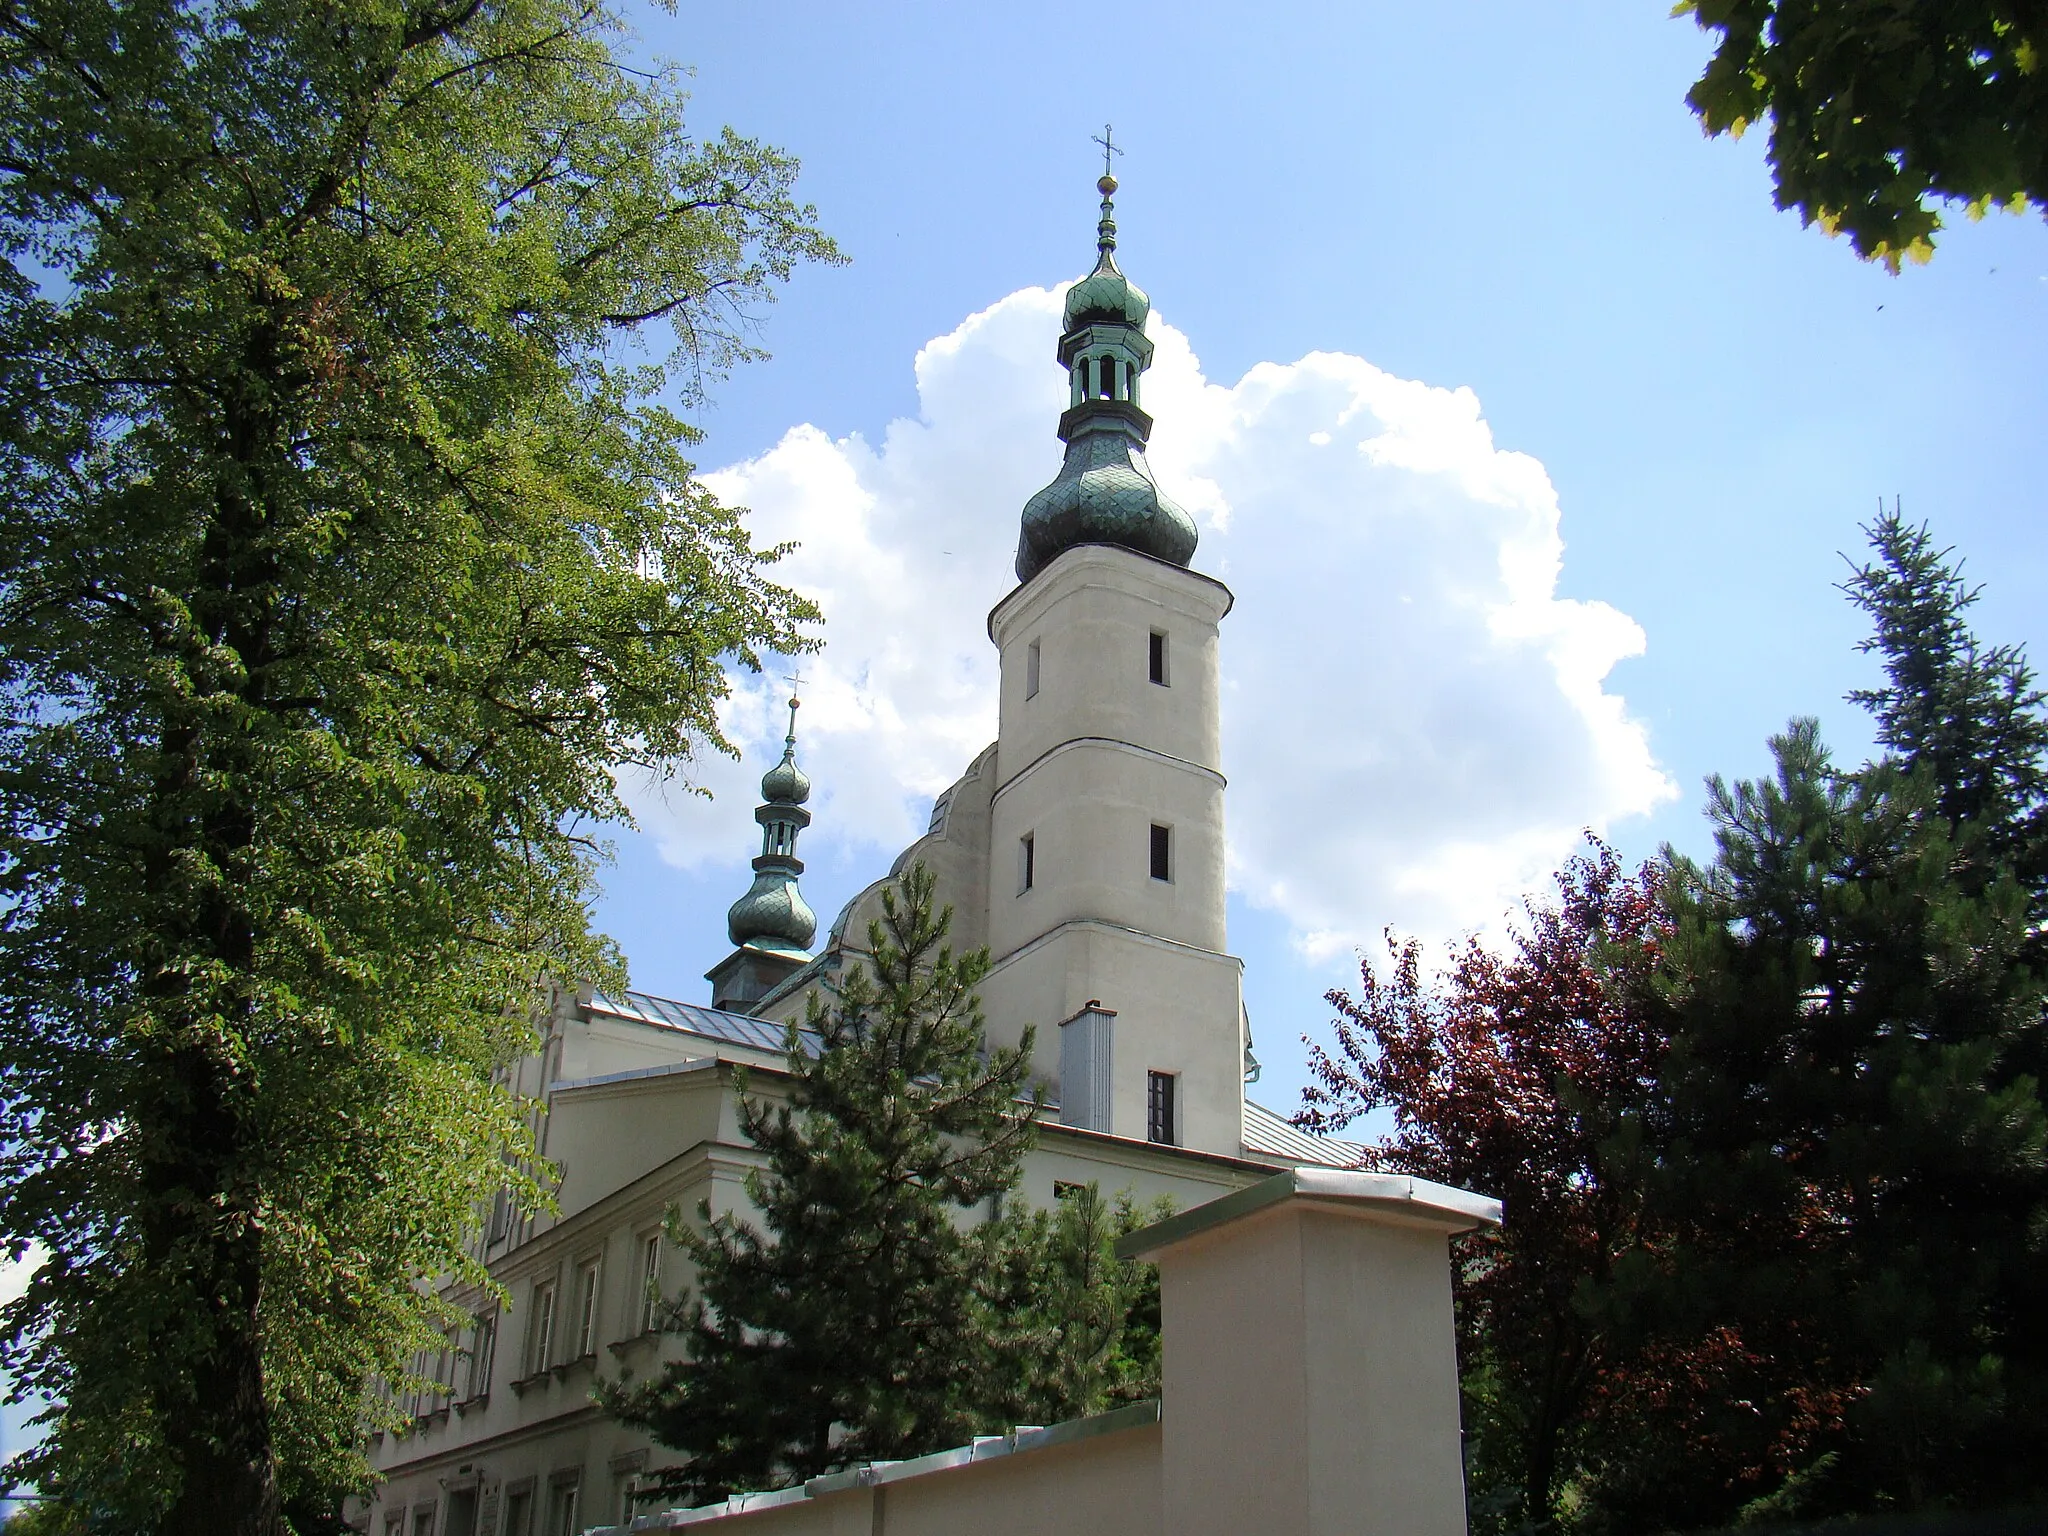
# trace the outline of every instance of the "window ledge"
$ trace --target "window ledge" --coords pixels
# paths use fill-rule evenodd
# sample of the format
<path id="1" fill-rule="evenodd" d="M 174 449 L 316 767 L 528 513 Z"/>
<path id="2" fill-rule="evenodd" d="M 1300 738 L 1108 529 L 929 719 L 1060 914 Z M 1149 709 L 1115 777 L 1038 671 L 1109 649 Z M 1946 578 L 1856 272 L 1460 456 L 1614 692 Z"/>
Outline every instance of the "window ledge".
<path id="1" fill-rule="evenodd" d="M 469 1413 L 486 1409 L 489 1402 L 489 1393 L 482 1393 L 454 1404 L 454 1410 L 457 1415 L 466 1417 Z"/>
<path id="2" fill-rule="evenodd" d="M 616 1358 L 623 1358 L 630 1354 L 638 1353 L 661 1337 L 663 1330 L 657 1328 L 644 1331 L 635 1335 L 611 1342 L 608 1346 L 610 1353 Z"/>
<path id="3" fill-rule="evenodd" d="M 544 1368 L 527 1376 L 516 1379 L 509 1383 L 514 1393 L 523 1396 L 530 1390 L 546 1385 L 549 1379 L 549 1371 Z"/>
<path id="4" fill-rule="evenodd" d="M 552 1368 L 556 1380 L 566 1380 L 571 1374 L 583 1369 L 594 1369 L 597 1356 L 592 1352 L 561 1363 Z"/>

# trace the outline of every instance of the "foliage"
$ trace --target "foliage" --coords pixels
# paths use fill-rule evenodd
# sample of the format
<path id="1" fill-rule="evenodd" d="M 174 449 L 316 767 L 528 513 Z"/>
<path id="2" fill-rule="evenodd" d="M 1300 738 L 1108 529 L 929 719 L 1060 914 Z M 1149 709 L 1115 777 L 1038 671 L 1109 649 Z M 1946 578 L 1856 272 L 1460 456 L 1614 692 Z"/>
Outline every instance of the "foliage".
<path id="1" fill-rule="evenodd" d="M 1310 1041 L 1311 1083 L 1298 1122 L 1316 1132 L 1334 1131 L 1375 1108 L 1393 1109 L 1395 1134 L 1369 1150 L 1370 1165 L 1487 1192 L 1502 1199 L 1509 1218 L 1500 1233 L 1460 1240 L 1455 1295 L 1470 1450 L 1470 1493 L 1475 1529 L 1509 1529 L 1548 1522 L 1558 1511 L 1603 1380 L 1616 1364 L 1586 1295 L 1642 1237 L 1641 1118 L 1665 1045 L 1646 992 L 1667 935 L 1654 867 L 1627 874 L 1615 850 L 1596 840 L 1558 874 L 1555 903 L 1531 904 L 1506 956 L 1469 939 L 1434 985 L 1424 978 L 1419 944 L 1388 939 L 1391 965 L 1385 978 L 1365 962 L 1358 995 L 1333 990 L 1327 997 L 1337 1010 L 1334 1051 Z"/>
<path id="2" fill-rule="evenodd" d="M 1784 1514 L 1995 1501 L 2044 1490 L 2033 1446 L 2048 1426 L 2048 1336 L 2037 1301 L 2048 1288 L 2048 1132 L 2039 1076 L 2044 1040 L 2039 871 L 2048 726 L 2020 654 L 1976 644 L 1961 619 L 1973 595 L 1927 536 L 1890 515 L 1871 528 L 1877 558 L 1848 584 L 1872 620 L 1888 686 L 1864 694 L 1891 754 L 1852 773 L 1835 768 L 1809 720 L 1773 740 L 1773 779 L 1709 787 L 1718 853 L 1705 868 L 1679 862 L 1669 899 L 1677 929 L 1669 952 L 1672 1051 L 1661 1081 L 1653 1216 L 1667 1243 L 1616 1286 L 1614 1319 L 1652 1346 L 1720 1340 L 1729 1375 L 1659 1383 L 1603 1461 L 1603 1503 L 1618 1526 L 1732 1515 L 1755 1499 Z"/>
<path id="3" fill-rule="evenodd" d="M 1176 1205 L 1168 1196 L 1139 1207 L 1127 1191 L 1106 1202 L 1096 1183 L 1062 1188 L 1052 1210 L 1009 1210 L 983 1234 L 996 1259 L 982 1288 L 999 1328 L 993 1369 L 981 1413 L 985 1432 L 1024 1423 L 1051 1424 L 1160 1396 L 1161 1353 L 1159 1277 L 1156 1265 L 1115 1255 L 1118 1238 L 1172 1216 Z"/>
<path id="4" fill-rule="evenodd" d="M 1771 779 L 1708 785 L 1717 852 L 1703 865 L 1665 851 L 1665 878 L 1624 878 L 1610 851 L 1575 860 L 1505 958 L 1470 944 L 1436 985 L 1423 981 L 1415 946 L 1396 946 L 1389 980 L 1366 967 L 1360 995 L 1331 994 L 1341 1019 L 1301 1119 L 1317 1130 L 1391 1104 L 1397 1127 L 1372 1160 L 1504 1196 L 1508 1224 L 1496 1240 L 1468 1248 L 1457 1289 L 1476 1524 L 1622 1532 L 2035 1499 L 2048 1489 L 2035 1451 L 2048 1423 L 2048 1126 L 2042 1094 L 2048 719 L 2021 652 L 1976 641 L 1965 620 L 1974 596 L 1945 552 L 1893 513 L 1870 527 L 1874 556 L 1845 586 L 1870 618 L 1885 684 L 1853 696 L 1874 712 L 1885 757 L 1852 771 L 1835 766 L 1810 720 L 1774 738 Z"/>
<path id="5" fill-rule="evenodd" d="M 687 138 L 676 77 L 623 66 L 617 18 L 592 0 L 4 0 L 0 18 L 0 728 L 0 1243 L 42 1242 L 53 1256 L 6 1318 L 5 1368 L 60 1405 L 25 1476 L 139 1529 L 276 1532 L 285 1501 L 318 1517 L 367 1472 L 355 1448 L 367 1377 L 390 1376 L 447 1321 L 413 1287 L 420 1273 L 477 1274 L 462 1244 L 476 1209 L 508 1178 L 533 1202 L 523 1110 L 491 1077 L 526 1041 L 544 977 L 617 973 L 586 921 L 598 846 L 583 828 L 623 815 L 614 769 L 676 763 L 717 736 L 720 658 L 802 647 L 809 607 L 769 582 L 738 518 L 690 479 L 688 428 L 660 404 L 752 353 L 746 312 L 799 262 L 837 256 L 790 194 L 794 162 L 739 136 Z"/>
<path id="6" fill-rule="evenodd" d="M 899 1459 L 961 1443 L 980 1430 L 998 1353 L 1011 1330 L 985 1303 L 984 1278 L 1003 1266 L 1000 1221 L 969 1227 L 969 1216 L 1012 1190 L 1035 1132 L 1036 1097 L 1027 1091 L 1032 1032 L 1016 1047 L 985 1050 L 977 985 L 987 970 L 986 950 L 956 957 L 944 943 L 952 911 L 933 912 L 934 877 L 920 863 L 883 894 L 883 917 L 869 927 L 870 959 L 846 973 L 828 1007 L 813 995 L 802 1030 L 789 1030 L 786 1094 L 779 1103 L 741 1093 L 741 1129 L 768 1161 L 746 1181 L 752 1213 L 700 1211 L 701 1229 L 672 1212 L 670 1234 L 695 1263 L 697 1292 L 676 1321 L 689 1340 L 688 1355 L 645 1384 L 606 1390 L 608 1407 L 686 1456 L 665 1489 L 701 1503 L 741 1490 L 775 1488 L 873 1459 Z"/>
<path id="7" fill-rule="evenodd" d="M 1831 233 L 1847 233 L 1858 255 L 1898 270 L 1902 260 L 1927 261 L 1942 222 L 1934 200 L 1963 201 L 1974 217 L 1995 207 L 2048 206 L 2048 16 L 2026 0 L 1683 0 L 1674 8 L 1720 36 L 1715 53 L 1686 99 L 1710 134 L 1737 134 L 1768 114 L 1776 203 Z"/>

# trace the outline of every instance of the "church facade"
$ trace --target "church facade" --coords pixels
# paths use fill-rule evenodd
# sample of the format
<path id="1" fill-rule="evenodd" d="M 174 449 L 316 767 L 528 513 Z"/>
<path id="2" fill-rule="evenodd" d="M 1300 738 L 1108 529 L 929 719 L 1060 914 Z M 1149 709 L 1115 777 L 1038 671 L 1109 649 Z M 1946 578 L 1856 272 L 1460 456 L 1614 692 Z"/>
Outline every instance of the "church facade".
<path id="1" fill-rule="evenodd" d="M 1057 358 L 1071 380 L 1061 473 L 1023 507 L 1014 586 L 991 610 L 987 630 L 1001 657 L 998 737 L 935 803 L 929 831 L 840 913 L 821 944 L 799 884 L 811 785 L 797 762 L 796 701 L 782 757 L 763 778 L 753 884 L 728 914 L 732 952 L 709 972 L 709 1006 L 639 994 L 562 993 L 536 1051 L 513 1068 L 513 1086 L 546 1106 L 536 1134 L 561 1175 L 555 1216 L 522 1219 L 496 1209 L 477 1241 L 510 1306 L 451 1294 L 478 1322 L 423 1369 L 440 1386 L 405 1403 L 410 1428 L 372 1445 L 381 1488 L 353 1517 L 371 1536 L 564 1536 L 638 1514 L 634 1496 L 671 1454 L 608 1418 L 590 1399 L 597 1379 L 653 1371 L 679 1344 L 660 1330 L 657 1297 L 686 1289 L 690 1278 L 661 1231 L 668 1210 L 746 1211 L 744 1177 L 760 1160 L 738 1130 L 733 1071 L 744 1067 L 753 1092 L 775 1092 L 787 1026 L 861 954 L 884 887 L 915 860 L 933 872 L 959 950 L 987 946 L 993 963 L 981 991 L 991 1042 L 1011 1045 L 1033 1024 L 1048 1107 L 1019 1195 L 1043 1206 L 1069 1183 L 1198 1205 L 1294 1166 L 1350 1164 L 1356 1149 L 1307 1137 L 1244 1094 L 1254 1070 L 1238 960 L 1227 952 L 1218 649 L 1232 594 L 1194 568 L 1195 524 L 1155 483 L 1145 461 L 1148 298 L 1117 267 L 1112 177 L 1104 175 L 1096 267 L 1068 291 Z"/>

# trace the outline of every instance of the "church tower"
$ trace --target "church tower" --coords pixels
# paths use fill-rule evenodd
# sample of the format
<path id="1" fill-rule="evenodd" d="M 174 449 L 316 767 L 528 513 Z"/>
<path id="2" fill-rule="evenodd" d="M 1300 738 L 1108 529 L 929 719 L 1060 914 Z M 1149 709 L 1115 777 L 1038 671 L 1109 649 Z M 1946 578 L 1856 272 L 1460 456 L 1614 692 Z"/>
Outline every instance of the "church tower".
<path id="1" fill-rule="evenodd" d="M 1062 1120 L 1095 1129 L 1237 1156 L 1242 1143 L 1243 1027 L 1240 962 L 1225 951 L 1223 776 L 1220 770 L 1218 626 L 1233 602 L 1227 587 L 1189 568 L 1198 538 L 1192 518 L 1159 490 L 1143 457 L 1152 422 L 1139 403 L 1154 347 L 1144 334 L 1150 301 L 1116 264 L 1115 178 L 1104 173 L 1096 267 L 1068 291 L 1057 356 L 1070 377 L 1070 403 L 1057 428 L 1067 450 L 1059 476 L 1025 504 L 1016 560 L 1017 587 L 990 613 L 989 632 L 1001 655 L 1001 690 L 987 849 L 987 940 L 995 963 L 982 989 L 991 1035 L 1013 1041 L 1024 1020 L 1038 1021 L 1041 1070 L 1061 1061 Z"/>
<path id="2" fill-rule="evenodd" d="M 795 762 L 796 721 L 799 699 L 788 700 L 789 720 L 783 757 L 761 779 L 762 802 L 754 815 L 762 830 L 761 853 L 751 861 L 755 875 L 751 887 L 728 911 L 728 936 L 736 949 L 705 974 L 713 986 L 713 1007 L 744 1011 L 810 962 L 809 946 L 816 932 L 816 917 L 800 892 L 797 881 L 805 866 L 796 856 L 797 836 L 813 819 L 806 805 L 812 784 Z"/>

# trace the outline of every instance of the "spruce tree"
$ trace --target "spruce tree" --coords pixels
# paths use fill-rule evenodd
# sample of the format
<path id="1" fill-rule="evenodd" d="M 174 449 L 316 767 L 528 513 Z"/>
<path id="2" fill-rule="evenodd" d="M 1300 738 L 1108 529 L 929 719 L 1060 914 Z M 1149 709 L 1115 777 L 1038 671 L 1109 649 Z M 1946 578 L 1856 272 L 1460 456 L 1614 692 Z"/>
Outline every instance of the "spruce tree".
<path id="1" fill-rule="evenodd" d="M 676 1318 L 689 1352 L 645 1385 L 607 1389 L 607 1406 L 684 1456 L 662 1491 L 701 1503 L 741 1490 L 781 1487 L 870 1459 L 899 1459 L 962 1443 L 989 1424 L 990 1406 L 1005 1401 L 1004 1362 L 1019 1347 L 1015 1324 L 996 1315 L 989 1284 L 1009 1263 L 1000 1246 L 1008 1225 L 975 1219 L 1014 1188 L 1035 1130 L 1036 1096 L 1028 1087 L 1031 1030 L 1016 1048 L 986 1049 L 976 986 L 988 969 L 985 949 L 957 957 L 944 943 L 952 912 L 933 912 L 934 878 L 920 864 L 883 893 L 883 917 L 869 926 L 869 959 L 847 971 L 827 1003 L 813 997 L 803 1028 L 789 1031 L 786 1087 L 775 1099 L 740 1091 L 740 1127 L 768 1164 L 747 1178 L 752 1213 L 700 1213 L 701 1228 L 672 1215 L 670 1233 L 695 1264 L 695 1293 Z"/>
<path id="2" fill-rule="evenodd" d="M 1977 643 L 1963 619 L 1974 594 L 1926 535 L 1891 516 L 1870 529 L 1877 557 L 1849 586 L 1871 618 L 1888 685 L 1857 696 L 1875 710 L 1888 755 L 1853 771 L 1836 766 L 1810 720 L 1775 739 L 1773 777 L 1709 787 L 1718 851 L 1706 866 L 1677 865 L 1667 988 L 1670 1045 L 1654 1114 L 1653 1240 L 1608 1294 L 1609 1318 L 1649 1361 L 1679 1350 L 1693 1362 L 1683 1376 L 1643 1374 L 1595 1465 L 1596 1506 L 1618 1527 L 1707 1523 L 1736 1516 L 1992 1502 L 2048 1492 L 2035 1448 L 2048 1428 L 2048 1339 L 2039 1302 L 2048 1291 L 2048 1126 L 2039 1077 L 2044 1033 L 2037 866 L 2048 731 L 2020 653 Z"/>

